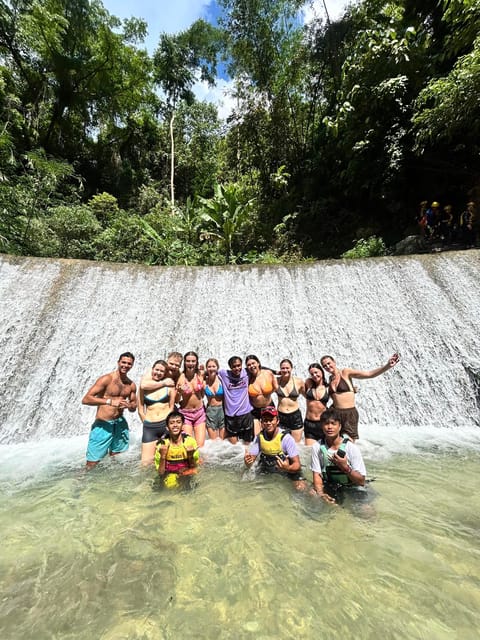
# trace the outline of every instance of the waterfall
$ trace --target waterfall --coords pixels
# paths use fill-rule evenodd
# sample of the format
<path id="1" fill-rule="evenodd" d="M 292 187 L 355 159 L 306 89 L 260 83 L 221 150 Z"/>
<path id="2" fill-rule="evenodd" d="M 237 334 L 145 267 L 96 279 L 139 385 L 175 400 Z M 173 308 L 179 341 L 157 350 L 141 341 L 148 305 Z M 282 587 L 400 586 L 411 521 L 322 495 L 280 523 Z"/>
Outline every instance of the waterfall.
<path id="1" fill-rule="evenodd" d="M 339 365 L 367 370 L 382 365 L 395 350 L 401 353 L 401 364 L 377 379 L 361 382 L 357 401 L 362 423 L 397 428 L 408 426 L 479 426 L 480 334 L 479 250 L 432 255 L 308 263 L 296 266 L 188 267 L 157 267 L 0 256 L 0 341 L 3 364 L 0 373 L 0 443 L 88 434 L 94 415 L 93 408 L 81 406 L 81 397 L 99 376 L 114 369 L 120 352 L 131 351 L 137 356 L 131 375 L 136 382 L 155 360 L 174 350 L 197 350 L 202 361 L 213 355 L 224 366 L 231 355 L 257 354 L 264 365 L 277 367 L 283 356 L 294 361 L 296 375 L 306 377 L 308 364 L 329 353 Z"/>

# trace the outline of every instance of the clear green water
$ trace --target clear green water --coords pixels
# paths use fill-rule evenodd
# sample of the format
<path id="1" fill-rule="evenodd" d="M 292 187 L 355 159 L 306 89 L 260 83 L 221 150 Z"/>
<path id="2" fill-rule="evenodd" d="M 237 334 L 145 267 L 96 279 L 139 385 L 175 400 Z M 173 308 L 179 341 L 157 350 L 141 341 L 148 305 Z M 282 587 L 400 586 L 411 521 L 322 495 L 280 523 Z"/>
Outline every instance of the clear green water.
<path id="1" fill-rule="evenodd" d="M 295 494 L 285 479 L 254 479 L 244 474 L 239 455 L 228 463 L 203 465 L 196 488 L 190 492 L 155 490 L 151 471 L 139 470 L 136 458 L 107 462 L 86 476 L 76 466 L 57 466 L 34 483 L 3 483 L 0 504 L 0 627 L 2 639 L 156 639 L 217 638 L 221 639 L 336 638 L 477 639 L 480 622 L 480 550 L 478 473 L 480 452 L 441 452 L 391 456 L 368 463 L 375 499 L 363 508 L 331 507 L 309 497 Z"/>

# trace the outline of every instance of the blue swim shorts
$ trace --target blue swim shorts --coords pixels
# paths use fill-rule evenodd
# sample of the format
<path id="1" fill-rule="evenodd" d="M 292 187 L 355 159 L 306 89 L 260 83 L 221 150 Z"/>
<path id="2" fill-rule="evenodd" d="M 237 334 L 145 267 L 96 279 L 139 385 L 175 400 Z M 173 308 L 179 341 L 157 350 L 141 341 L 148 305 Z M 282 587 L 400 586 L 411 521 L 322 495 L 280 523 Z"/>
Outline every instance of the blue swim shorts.
<path id="1" fill-rule="evenodd" d="M 97 462 L 103 458 L 108 453 L 120 453 L 126 451 L 129 445 L 129 430 L 127 422 L 123 416 L 113 420 L 106 421 L 102 420 L 95 420 L 92 426 L 87 449 L 86 458 L 88 462 Z"/>

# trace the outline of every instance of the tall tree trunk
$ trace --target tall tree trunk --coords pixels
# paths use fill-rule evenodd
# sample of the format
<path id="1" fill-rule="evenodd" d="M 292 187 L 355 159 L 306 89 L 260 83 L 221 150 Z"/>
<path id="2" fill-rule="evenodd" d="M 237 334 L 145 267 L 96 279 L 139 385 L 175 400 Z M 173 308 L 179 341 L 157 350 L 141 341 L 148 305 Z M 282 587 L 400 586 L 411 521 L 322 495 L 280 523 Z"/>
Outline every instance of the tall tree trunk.
<path id="1" fill-rule="evenodd" d="M 170 121 L 170 131 L 171 153 L 170 180 L 171 202 L 172 213 L 175 205 L 174 177 L 175 156 L 174 137 L 174 126 L 175 112 L 173 112 Z"/>

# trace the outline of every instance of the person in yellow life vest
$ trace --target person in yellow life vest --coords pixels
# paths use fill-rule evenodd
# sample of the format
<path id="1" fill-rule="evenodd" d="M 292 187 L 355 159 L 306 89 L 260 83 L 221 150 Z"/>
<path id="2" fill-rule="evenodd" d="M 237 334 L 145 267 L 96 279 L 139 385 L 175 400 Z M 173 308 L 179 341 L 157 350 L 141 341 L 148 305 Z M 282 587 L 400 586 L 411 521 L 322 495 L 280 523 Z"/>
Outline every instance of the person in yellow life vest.
<path id="1" fill-rule="evenodd" d="M 293 481 L 296 489 L 305 489 L 305 480 L 302 475 L 299 455 L 296 443 L 293 437 L 290 433 L 280 429 L 277 409 L 271 405 L 261 409 L 261 430 L 245 453 L 244 460 L 245 465 L 250 468 L 258 458 L 260 470 L 265 473 L 278 473 L 287 477 Z"/>
<path id="2" fill-rule="evenodd" d="M 178 486 L 178 480 L 180 476 L 187 476 L 196 473 L 199 462 L 199 453 L 195 439 L 183 432 L 184 416 L 179 412 L 175 410 L 168 414 L 166 421 L 168 432 L 166 437 L 159 439 L 156 448 L 154 462 L 159 476 L 163 477 L 165 486 L 170 487 L 174 487 Z"/>

